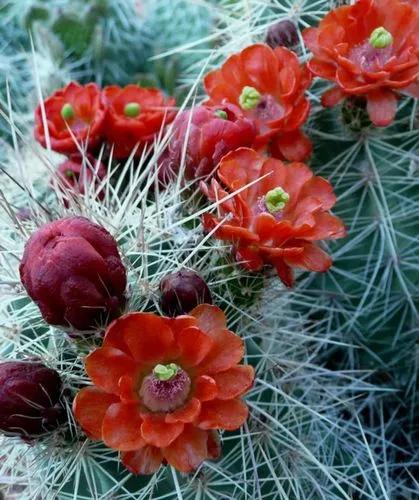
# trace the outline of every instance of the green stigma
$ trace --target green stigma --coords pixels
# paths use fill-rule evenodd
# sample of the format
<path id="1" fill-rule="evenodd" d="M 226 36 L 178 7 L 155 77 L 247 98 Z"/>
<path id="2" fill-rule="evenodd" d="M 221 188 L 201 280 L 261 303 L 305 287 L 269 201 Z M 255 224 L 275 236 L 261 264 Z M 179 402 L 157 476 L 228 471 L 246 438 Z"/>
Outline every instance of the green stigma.
<path id="1" fill-rule="evenodd" d="M 135 102 L 131 102 L 127 104 L 126 104 L 124 108 L 124 112 L 125 116 L 133 118 L 137 117 L 140 114 L 141 108 L 139 104 Z"/>
<path id="2" fill-rule="evenodd" d="M 265 203 L 266 207 L 271 214 L 274 214 L 279 211 L 283 210 L 286 204 L 289 200 L 289 194 L 280 187 L 276 187 L 266 193 L 265 198 Z"/>
<path id="3" fill-rule="evenodd" d="M 369 40 L 370 45 L 377 49 L 381 49 L 385 48 L 389 46 L 393 43 L 393 38 L 392 34 L 383 27 L 377 27 L 371 34 Z"/>
<path id="4" fill-rule="evenodd" d="M 62 106 L 61 111 L 61 117 L 66 121 L 68 121 L 72 119 L 75 115 L 73 107 L 70 103 L 66 103 Z"/>
<path id="5" fill-rule="evenodd" d="M 175 363 L 171 363 L 167 365 L 165 365 L 159 364 L 154 367 L 153 372 L 154 376 L 158 379 L 162 381 L 167 381 L 173 378 L 177 373 L 179 368 L 178 367 Z"/>
<path id="6" fill-rule="evenodd" d="M 255 87 L 245 86 L 243 89 L 239 98 L 239 103 L 242 109 L 247 110 L 252 110 L 258 105 L 261 100 L 262 96 Z"/>
<path id="7" fill-rule="evenodd" d="M 228 113 L 223 110 L 219 109 L 214 112 L 214 115 L 219 118 L 226 120 L 228 119 Z"/>
<path id="8" fill-rule="evenodd" d="M 67 170 L 65 171 L 65 175 L 67 178 L 71 178 L 75 177 L 75 175 L 73 171 L 71 170 Z"/>

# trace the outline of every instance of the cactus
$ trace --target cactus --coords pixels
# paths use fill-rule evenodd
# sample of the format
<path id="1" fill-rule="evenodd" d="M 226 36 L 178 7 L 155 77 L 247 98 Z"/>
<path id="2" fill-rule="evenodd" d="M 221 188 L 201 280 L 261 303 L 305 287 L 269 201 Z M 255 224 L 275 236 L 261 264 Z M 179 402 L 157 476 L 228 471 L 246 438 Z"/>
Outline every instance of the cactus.
<path id="1" fill-rule="evenodd" d="M 327 274 L 299 273 L 295 287 L 287 290 L 273 274 L 248 272 L 233 261 L 228 245 L 204 233 L 199 216 L 211 209 L 200 197 L 198 182 L 175 182 L 169 190 L 159 190 L 156 171 L 168 135 L 157 138 L 153 153 L 115 164 L 109 159 L 107 180 L 100 186 L 90 183 L 74 197 L 52 190 L 46 181 L 63 158 L 36 146 L 22 128 L 24 140 L 17 151 L 7 152 L 2 177 L 0 225 L 0 282 L 2 286 L 0 344 L 0 359 L 25 360 L 33 356 L 60 374 L 64 387 L 62 399 L 68 417 L 65 423 L 30 447 L 16 438 L 0 437 L 0 487 L 12 495 L 19 484 L 21 499 L 169 498 L 248 499 L 259 498 L 407 498 L 415 493 L 412 468 L 417 460 L 414 436 L 414 420 L 417 361 L 414 335 L 418 327 L 417 221 L 412 216 L 418 208 L 416 102 L 403 96 L 395 122 L 387 129 L 378 129 L 370 124 L 363 103 L 355 100 L 329 110 L 322 109 L 320 96 L 328 85 L 318 79 L 309 91 L 312 111 L 305 128 L 315 147 L 309 166 L 332 183 L 339 197 L 333 212 L 345 221 L 349 237 L 326 245 L 335 262 Z M 86 217 L 107 229 L 115 239 L 129 276 L 126 310 L 161 313 L 159 285 L 164 277 L 185 268 L 198 273 L 207 283 L 214 303 L 225 311 L 229 325 L 246 343 L 245 361 L 256 369 L 255 385 L 245 397 L 251 415 L 241 430 L 223 433 L 221 460 L 204 462 L 195 473 L 180 474 L 168 465 L 152 476 L 137 477 L 121 467 L 118 453 L 87 437 L 76 422 L 70 408 L 76 392 L 89 381 L 82 364 L 86 354 L 102 342 L 102 329 L 84 337 L 66 328 L 47 325 L 36 305 L 29 300 L 19 280 L 18 268 L 28 236 L 45 223 L 74 214 Z M 176 77 L 170 76 L 170 86 L 182 95 L 185 83 L 200 87 L 199 72 L 202 62 L 215 67 L 226 56 L 250 43 L 264 40 L 267 28 L 279 20 L 291 19 L 298 28 L 300 43 L 302 29 L 317 22 L 330 8 L 330 0 L 320 0 L 314 4 L 279 0 L 222 0 L 216 3 L 211 20 L 202 15 L 202 6 L 185 1 L 145 3 L 145 24 L 153 54 L 167 53 L 169 64 L 176 64 Z M 29 2 L 33 25 L 46 27 L 81 59 L 85 78 L 101 82 L 118 77 L 122 83 L 142 72 L 161 82 L 156 65 L 131 64 L 130 56 L 138 49 L 139 31 L 123 31 L 120 48 L 95 54 L 96 30 L 76 29 L 76 20 L 69 39 L 68 17 L 52 21 Z M 92 14 L 114 13 L 103 22 L 122 19 L 118 1 L 96 2 Z M 213 51 L 210 34 L 220 44 L 210 60 L 202 60 Z M 308 60 L 309 52 L 301 43 L 297 50 L 302 60 Z M 42 81 L 27 83 L 36 92 L 42 91 Z M 20 134 L 20 120 L 11 124 L 13 133 Z M 30 211 L 24 219 L 18 216 L 20 207 Z M 193 36 L 182 27 L 194 27 Z M 14 47 L 10 58 L 19 53 Z"/>

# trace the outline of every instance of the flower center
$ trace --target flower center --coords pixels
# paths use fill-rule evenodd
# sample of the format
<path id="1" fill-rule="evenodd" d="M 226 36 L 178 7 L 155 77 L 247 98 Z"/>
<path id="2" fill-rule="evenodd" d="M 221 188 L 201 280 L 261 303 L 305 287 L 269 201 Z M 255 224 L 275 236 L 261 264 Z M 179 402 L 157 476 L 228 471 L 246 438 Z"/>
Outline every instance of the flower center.
<path id="1" fill-rule="evenodd" d="M 180 407 L 185 403 L 189 394 L 191 386 L 191 381 L 188 375 L 184 370 L 174 363 L 164 365 L 159 364 L 155 366 L 152 372 L 144 378 L 139 393 L 143 404 L 152 412 L 171 412 Z"/>
<path id="2" fill-rule="evenodd" d="M 266 193 L 265 198 L 265 204 L 267 209 L 271 214 L 275 214 L 285 208 L 286 204 L 289 200 L 289 194 L 280 187 L 276 187 Z"/>
<path id="3" fill-rule="evenodd" d="M 74 178 L 75 177 L 75 173 L 71 170 L 66 170 L 65 172 L 65 176 L 70 179 Z"/>
<path id="4" fill-rule="evenodd" d="M 66 121 L 68 121 L 74 118 L 75 114 L 73 106 L 69 103 L 66 103 L 62 106 L 61 111 L 61 117 Z"/>
<path id="5" fill-rule="evenodd" d="M 391 33 L 381 26 L 373 30 L 370 36 L 369 41 L 371 46 L 377 49 L 381 49 L 386 48 L 393 43 L 393 37 Z"/>
<path id="6" fill-rule="evenodd" d="M 219 109 L 214 112 L 214 115 L 219 118 L 226 120 L 228 119 L 228 113 L 223 110 Z"/>
<path id="7" fill-rule="evenodd" d="M 262 98 L 262 96 L 258 90 L 253 87 L 245 86 L 242 91 L 239 97 L 239 103 L 242 109 L 246 110 L 250 110 L 254 109 L 258 105 Z"/>
<path id="8" fill-rule="evenodd" d="M 133 118 L 137 117 L 140 113 L 141 112 L 141 108 L 139 104 L 135 102 L 131 102 L 127 104 L 126 104 L 124 108 L 124 112 L 125 116 Z"/>

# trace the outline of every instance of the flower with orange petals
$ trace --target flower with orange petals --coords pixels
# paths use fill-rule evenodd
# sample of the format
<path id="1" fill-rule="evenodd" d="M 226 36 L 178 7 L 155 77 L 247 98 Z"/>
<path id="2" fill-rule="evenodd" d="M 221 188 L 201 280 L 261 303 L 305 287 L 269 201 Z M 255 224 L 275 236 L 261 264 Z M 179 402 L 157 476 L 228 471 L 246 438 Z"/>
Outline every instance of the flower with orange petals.
<path id="1" fill-rule="evenodd" d="M 104 94 L 108 107 L 106 119 L 106 136 L 109 144 L 114 147 L 113 154 L 117 159 L 129 157 L 135 147 L 137 147 L 136 156 L 141 155 L 145 145 L 151 143 L 163 126 L 168 124 L 175 118 L 173 107 L 176 103 L 174 98 L 166 98 L 160 90 L 153 88 L 144 88 L 131 84 L 122 88 L 115 85 L 109 86 L 104 89 Z"/>
<path id="2" fill-rule="evenodd" d="M 57 91 L 45 100 L 43 106 L 39 105 L 35 111 L 35 127 L 34 132 L 36 140 L 46 148 L 48 143 L 48 137 L 52 149 L 63 154 L 69 154 L 78 153 L 80 147 L 90 150 L 98 146 L 102 138 L 105 115 L 105 107 L 100 89 L 93 82 L 83 86 L 75 82 L 71 82 L 64 88 Z"/>
<path id="3" fill-rule="evenodd" d="M 310 73 L 305 66 L 301 66 L 295 53 L 283 47 L 272 49 L 266 45 L 255 44 L 228 58 L 221 68 L 206 75 L 204 85 L 209 98 L 206 104 L 215 106 L 230 103 L 240 106 L 246 116 L 254 121 L 258 129 L 258 135 L 253 146 L 257 148 L 268 145 L 271 154 L 292 161 L 301 161 L 310 155 L 312 149 L 311 142 L 300 130 L 308 116 L 310 107 L 308 99 L 304 95 L 311 82 Z"/>
<path id="4" fill-rule="evenodd" d="M 251 366 L 238 364 L 244 355 L 243 341 L 235 334 L 227 329 L 225 316 L 219 308 L 203 303 L 188 315 L 168 318 L 149 313 L 133 313 L 125 315 L 112 323 L 106 333 L 102 347 L 93 351 L 86 359 L 86 370 L 94 385 L 82 389 L 75 398 L 73 408 L 75 417 L 89 437 L 103 441 L 108 447 L 121 451 L 123 464 L 134 474 L 151 474 L 158 470 L 161 464 L 166 462 L 182 472 L 194 471 L 205 459 L 218 458 L 220 451 L 217 430 L 236 430 L 247 420 L 248 408 L 240 397 L 251 388 L 255 373 Z"/>
<path id="5" fill-rule="evenodd" d="M 336 83 L 334 87 L 324 94 L 322 100 L 324 106 L 333 106 L 349 95 L 363 95 L 367 102 L 367 109 L 371 122 L 377 126 L 387 126 L 393 121 L 397 110 L 397 95 L 401 91 L 419 98 L 419 12 L 414 6 L 399 0 L 359 0 L 352 6 L 343 6 L 332 11 L 322 20 L 317 28 L 309 28 L 304 31 L 303 36 L 305 43 L 315 56 L 307 65 L 313 74 Z"/>
<path id="6" fill-rule="evenodd" d="M 210 187 L 202 183 L 201 188 L 211 201 L 219 201 L 220 218 L 210 214 L 204 214 L 203 223 L 206 231 L 214 231 L 215 238 L 232 242 L 236 258 L 249 270 L 261 270 L 266 263 L 275 267 L 281 280 L 288 286 L 293 286 L 293 277 L 292 268 L 296 267 L 321 272 L 328 270 L 332 263 L 331 257 L 317 245 L 317 240 L 336 239 L 345 236 L 345 229 L 342 221 L 329 212 L 336 200 L 332 187 L 327 180 L 315 176 L 306 164 L 296 163 L 285 164 L 279 160 L 265 157 L 250 149 L 241 148 L 223 157 L 219 166 L 218 175 L 226 190 L 214 178 Z"/>

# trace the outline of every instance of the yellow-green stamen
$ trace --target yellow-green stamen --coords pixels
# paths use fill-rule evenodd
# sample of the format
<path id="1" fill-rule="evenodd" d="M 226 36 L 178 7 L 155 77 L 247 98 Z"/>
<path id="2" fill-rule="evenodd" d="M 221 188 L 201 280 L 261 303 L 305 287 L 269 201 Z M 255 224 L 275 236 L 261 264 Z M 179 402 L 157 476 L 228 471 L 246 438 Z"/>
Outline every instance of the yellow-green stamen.
<path id="1" fill-rule="evenodd" d="M 66 121 L 68 121 L 75 117 L 75 113 L 73 107 L 70 103 L 66 103 L 62 106 L 61 111 L 61 117 Z"/>
<path id="2" fill-rule="evenodd" d="M 133 118 L 137 117 L 140 114 L 141 108 L 139 104 L 135 102 L 131 102 L 127 104 L 126 104 L 124 108 L 124 112 L 125 116 Z"/>
<path id="3" fill-rule="evenodd" d="M 284 209 L 286 204 L 289 200 L 289 194 L 280 187 L 276 187 L 266 193 L 265 198 L 265 204 L 268 211 L 272 214 L 274 214 Z"/>
<path id="4" fill-rule="evenodd" d="M 385 48 L 389 46 L 393 43 L 393 35 L 382 26 L 375 29 L 371 34 L 369 40 L 370 45 L 377 49 L 381 49 Z"/>
<path id="5" fill-rule="evenodd" d="M 223 110 L 219 109 L 214 112 L 214 115 L 219 118 L 227 120 L 228 118 L 228 114 Z"/>
<path id="6" fill-rule="evenodd" d="M 171 379 L 177 374 L 178 370 L 178 366 L 175 363 L 171 363 L 166 365 L 159 364 L 154 367 L 153 372 L 154 376 L 158 379 L 162 381 L 167 381 Z"/>
<path id="7" fill-rule="evenodd" d="M 243 89 L 239 98 L 239 103 L 242 109 L 247 110 L 252 110 L 260 103 L 262 96 L 258 90 L 253 87 L 245 86 Z"/>

